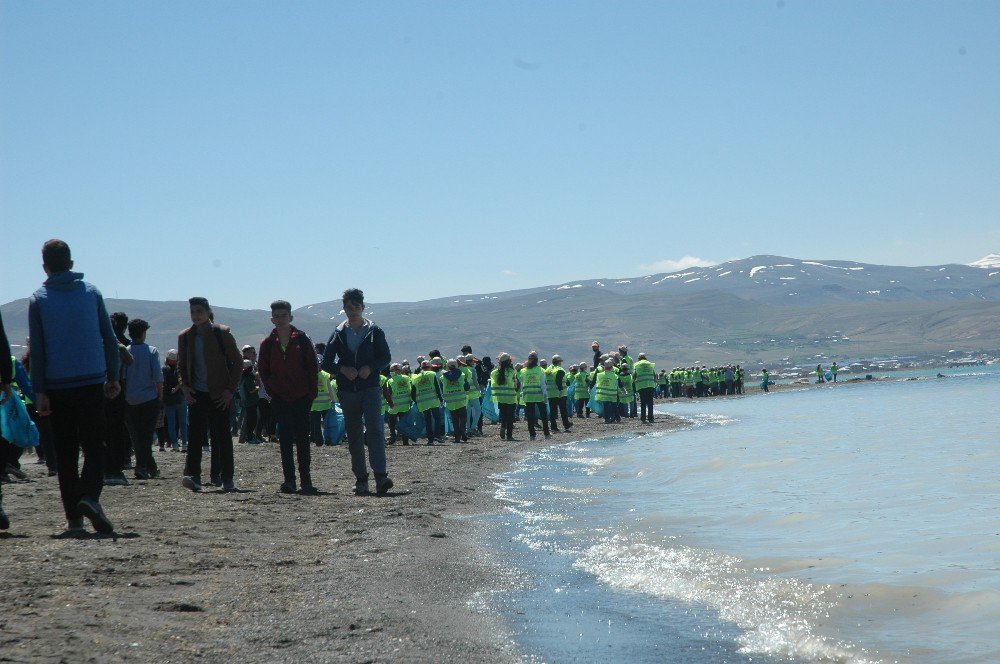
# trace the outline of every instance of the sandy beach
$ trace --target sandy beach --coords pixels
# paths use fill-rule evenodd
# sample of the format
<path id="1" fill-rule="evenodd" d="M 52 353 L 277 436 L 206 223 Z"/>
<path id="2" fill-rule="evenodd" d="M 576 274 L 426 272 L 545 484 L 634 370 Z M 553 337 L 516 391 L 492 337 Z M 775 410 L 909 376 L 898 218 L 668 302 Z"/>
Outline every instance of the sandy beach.
<path id="1" fill-rule="evenodd" d="M 527 449 L 622 432 L 679 427 L 681 421 L 663 416 L 651 427 L 633 419 L 610 427 L 597 417 L 576 421 L 572 431 L 529 443 L 524 422 L 516 424 L 514 443 L 499 440 L 496 424 L 467 444 L 392 446 L 387 449 L 396 487 L 388 497 L 354 497 L 346 445 L 313 448 L 313 475 L 321 496 L 280 495 L 280 462 L 277 444 L 238 445 L 236 458 L 238 493 L 224 493 L 211 486 L 198 495 L 180 487 L 183 453 L 155 452 L 163 478 L 131 481 L 128 487 L 105 487 L 101 502 L 117 527 L 114 536 L 67 537 L 56 483 L 28 452 L 21 461 L 29 479 L 4 485 L 4 504 L 12 520 L 12 529 L 0 535 L 5 581 L 0 603 L 0 661 L 265 661 L 438 661 L 455 658 L 485 662 L 517 660 L 518 654 L 500 618 L 477 606 L 476 597 L 508 586 L 503 571 L 477 543 L 471 516 L 498 510 L 490 475 L 507 469 Z"/>

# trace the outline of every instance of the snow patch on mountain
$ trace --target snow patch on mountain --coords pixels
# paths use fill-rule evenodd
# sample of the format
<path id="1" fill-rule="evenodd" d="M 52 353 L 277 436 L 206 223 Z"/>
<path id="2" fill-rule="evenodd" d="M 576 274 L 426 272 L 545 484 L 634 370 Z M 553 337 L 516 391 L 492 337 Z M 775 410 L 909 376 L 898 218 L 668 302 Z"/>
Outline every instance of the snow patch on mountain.
<path id="1" fill-rule="evenodd" d="M 1000 268 L 1000 253 L 992 253 L 984 257 L 967 265 L 971 267 L 986 268 Z"/>

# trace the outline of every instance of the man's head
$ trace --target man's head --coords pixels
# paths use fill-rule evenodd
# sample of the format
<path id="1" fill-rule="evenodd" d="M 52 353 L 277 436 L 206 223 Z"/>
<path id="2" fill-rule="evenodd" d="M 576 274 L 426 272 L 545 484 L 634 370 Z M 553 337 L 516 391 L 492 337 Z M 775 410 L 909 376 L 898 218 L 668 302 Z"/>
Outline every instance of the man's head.
<path id="1" fill-rule="evenodd" d="M 178 356 L 176 349 L 169 349 L 166 355 L 166 364 L 172 366 L 176 365 Z"/>
<path id="2" fill-rule="evenodd" d="M 398 363 L 392 363 L 390 366 L 390 372 L 394 374 L 399 374 L 401 371 L 401 365 Z"/>
<path id="3" fill-rule="evenodd" d="M 530 351 L 526 357 L 525 366 L 529 367 L 533 367 L 538 364 L 538 355 L 536 351 Z"/>
<path id="4" fill-rule="evenodd" d="M 472 353 L 472 346 L 467 344 L 462 347 L 461 352 L 463 355 L 467 355 Z"/>
<path id="5" fill-rule="evenodd" d="M 588 364 L 585 362 L 581 362 L 579 365 L 579 369 L 582 371 L 586 371 L 588 368 Z"/>
<path id="6" fill-rule="evenodd" d="M 646 360 L 647 358 L 646 354 L 644 352 L 640 352 L 637 357 L 637 359 L 642 360 Z"/>
<path id="7" fill-rule="evenodd" d="M 123 334 L 129 325 L 129 319 L 126 313 L 118 311 L 120 312 L 114 312 L 109 316 L 113 329 L 118 334 Z"/>
<path id="8" fill-rule="evenodd" d="M 71 252 L 67 243 L 58 239 L 52 239 L 44 243 L 42 250 L 43 268 L 47 275 L 51 275 L 69 270 L 73 267 L 73 262 L 71 258 Z"/>
<path id="9" fill-rule="evenodd" d="M 546 359 L 542 359 L 539 361 L 539 365 L 543 368 L 547 368 L 548 366 L 548 362 Z"/>
<path id="10" fill-rule="evenodd" d="M 342 299 L 343 309 L 349 320 L 354 321 L 359 321 L 362 317 L 362 313 L 365 307 L 364 300 L 364 294 L 362 290 L 355 288 L 349 288 L 343 292 Z"/>
<path id="11" fill-rule="evenodd" d="M 146 321 L 137 318 L 130 321 L 127 326 L 129 336 L 133 342 L 138 343 L 144 342 L 146 336 L 146 332 L 150 326 Z"/>
<path id="12" fill-rule="evenodd" d="M 201 325 L 210 321 L 212 317 L 212 312 L 208 300 L 204 297 L 196 296 L 189 299 L 190 318 L 195 325 Z"/>
<path id="13" fill-rule="evenodd" d="M 292 309 L 291 304 L 287 301 L 281 300 L 277 300 L 272 302 L 270 306 L 271 312 L 271 321 L 273 325 L 280 330 L 285 330 L 290 326 L 293 319 L 291 311 Z"/>
<path id="14" fill-rule="evenodd" d="M 317 342 L 314 347 L 317 354 L 321 356 L 325 354 L 326 347 L 326 343 L 322 342 Z"/>
<path id="15" fill-rule="evenodd" d="M 606 360 L 604 363 L 604 367 L 606 371 L 611 369 L 613 368 L 613 364 L 610 360 Z"/>
<path id="16" fill-rule="evenodd" d="M 559 355 L 554 355 L 551 360 L 551 363 L 555 366 L 559 366 L 563 363 L 563 358 Z"/>
<path id="17" fill-rule="evenodd" d="M 246 359 L 254 360 L 256 357 L 256 350 L 253 346 L 249 345 L 244 345 L 241 350 L 242 356 Z"/>
<path id="18" fill-rule="evenodd" d="M 456 369 L 458 368 L 459 364 L 458 360 L 455 358 L 450 358 L 447 362 L 447 366 L 449 370 Z"/>

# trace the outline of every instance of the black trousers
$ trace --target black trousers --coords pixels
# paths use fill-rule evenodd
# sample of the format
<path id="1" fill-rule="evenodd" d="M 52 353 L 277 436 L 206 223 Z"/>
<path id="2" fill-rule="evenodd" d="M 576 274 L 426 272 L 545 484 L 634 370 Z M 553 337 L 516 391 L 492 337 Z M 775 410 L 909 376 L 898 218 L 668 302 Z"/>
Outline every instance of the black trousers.
<path id="1" fill-rule="evenodd" d="M 655 388 L 649 387 L 651 388 L 643 388 L 639 390 L 640 414 L 642 421 L 646 421 L 653 422 L 653 401 Z"/>
<path id="2" fill-rule="evenodd" d="M 120 393 L 115 399 L 105 400 L 102 406 L 105 414 L 105 437 L 104 474 L 109 475 L 117 475 L 123 473 L 125 463 L 129 456 L 130 439 L 126 424 L 126 412 L 127 404 L 124 398 L 124 394 Z M 124 384 L 121 391 L 124 392 Z"/>
<path id="3" fill-rule="evenodd" d="M 103 384 L 89 386 L 57 390 L 49 390 L 47 394 L 50 402 L 53 442 L 58 464 L 58 480 L 65 514 L 68 521 L 82 517 L 76 506 L 84 496 L 98 501 L 103 487 L 105 419 Z M 83 453 L 83 465 L 81 473 L 79 462 L 81 448 Z"/>
<path id="4" fill-rule="evenodd" d="M 456 443 L 460 440 L 464 441 L 467 440 L 466 426 L 468 417 L 467 408 L 463 407 L 455 410 L 449 410 L 449 414 L 452 424 L 453 433 Z"/>
<path id="5" fill-rule="evenodd" d="M 261 398 L 258 404 L 258 410 L 259 418 L 254 432 L 257 439 L 262 441 L 268 436 L 273 435 L 274 430 L 271 403 L 266 399 Z"/>
<path id="6" fill-rule="evenodd" d="M 136 458 L 136 471 L 144 470 L 150 473 L 156 473 L 158 469 L 152 450 L 152 445 L 161 404 L 157 398 L 141 404 L 127 406 L 126 414 L 126 423 Z"/>
<path id="7" fill-rule="evenodd" d="M 425 427 L 428 443 L 432 443 L 436 434 L 435 429 L 435 414 L 440 409 L 436 406 L 422 412 L 424 419 Z"/>
<path id="8" fill-rule="evenodd" d="M 306 396 L 294 401 L 288 401 L 272 396 L 271 406 L 277 423 L 284 482 L 294 485 L 296 480 L 295 460 L 297 456 L 301 486 L 311 486 L 311 466 L 310 427 L 310 411 L 313 399 Z"/>
<path id="9" fill-rule="evenodd" d="M 509 440 L 512 436 L 516 408 L 516 404 L 512 403 L 498 403 L 500 419 L 501 431 L 503 437 Z"/>
<path id="10" fill-rule="evenodd" d="M 572 426 L 568 417 L 566 402 L 566 397 L 562 396 L 548 399 L 549 407 L 549 416 L 552 430 L 557 430 L 557 421 L 560 413 L 564 429 L 567 429 Z"/>
<path id="11" fill-rule="evenodd" d="M 309 419 L 310 423 L 310 440 L 318 446 L 322 445 L 326 442 L 324 428 L 325 419 L 330 410 L 314 411 L 310 407 Z"/>
<path id="12" fill-rule="evenodd" d="M 217 407 L 207 392 L 195 392 L 195 404 L 189 404 L 189 441 L 184 472 L 186 476 L 193 476 L 200 481 L 202 466 L 202 447 L 211 439 L 211 456 L 210 475 L 212 479 L 232 480 L 234 476 L 233 440 L 230 434 L 230 409 Z"/>
<path id="13" fill-rule="evenodd" d="M 530 436 L 534 438 L 536 434 L 536 428 L 538 420 L 541 420 L 544 435 L 550 436 L 549 423 L 546 411 L 546 405 L 540 401 L 536 403 L 525 403 L 524 405 L 528 428 Z"/>

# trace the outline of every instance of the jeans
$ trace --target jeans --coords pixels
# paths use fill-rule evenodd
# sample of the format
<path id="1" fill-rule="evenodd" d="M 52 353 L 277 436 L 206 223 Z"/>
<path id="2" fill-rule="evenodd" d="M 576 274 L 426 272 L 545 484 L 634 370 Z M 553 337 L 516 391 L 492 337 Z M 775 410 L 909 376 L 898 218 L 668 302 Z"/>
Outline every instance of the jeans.
<path id="1" fill-rule="evenodd" d="M 189 405 L 189 442 L 185 465 L 184 475 L 194 477 L 200 482 L 201 473 L 202 447 L 211 439 L 211 457 L 210 474 L 213 480 L 220 478 L 224 481 L 232 481 L 234 473 L 233 443 L 229 428 L 230 418 L 229 408 L 218 408 L 207 392 L 195 392 L 195 403 Z"/>
<path id="2" fill-rule="evenodd" d="M 343 391 L 339 394 L 352 462 L 352 470 L 357 480 L 364 480 L 369 476 L 365 456 L 365 447 L 367 446 L 369 459 L 372 470 L 376 476 L 387 474 L 384 432 L 382 414 L 382 391 L 378 384 L 359 391 Z"/>
<path id="3" fill-rule="evenodd" d="M 605 401 L 607 402 L 600 402 L 603 408 L 603 414 L 605 423 L 613 423 L 618 417 L 618 402 Z"/>
<path id="4" fill-rule="evenodd" d="M 482 410 L 481 397 L 473 397 L 469 399 L 467 406 L 467 419 L 466 430 L 470 432 L 477 429 L 481 431 Z"/>
<path id="5" fill-rule="evenodd" d="M 641 417 L 642 421 L 646 421 L 653 422 L 653 393 L 655 388 L 643 388 L 639 390 L 639 395 L 641 407 Z"/>
<path id="6" fill-rule="evenodd" d="M 278 431 L 282 466 L 285 483 L 294 485 L 296 479 L 295 470 L 295 457 L 297 456 L 302 487 L 312 486 L 311 476 L 310 417 L 312 398 L 306 396 L 294 401 L 288 401 L 272 396 L 271 406 L 278 425 Z"/>
<path id="7" fill-rule="evenodd" d="M 452 424 L 453 433 L 456 442 L 467 440 L 466 428 L 467 424 L 467 408 L 463 407 L 454 410 L 450 410 L 449 414 Z"/>
<path id="8" fill-rule="evenodd" d="M 310 432 L 312 442 L 319 446 L 325 444 L 324 427 L 325 418 L 330 409 L 319 411 L 310 411 L 309 420 L 310 418 Z"/>
<path id="9" fill-rule="evenodd" d="M 136 458 L 136 472 L 145 471 L 152 474 L 156 473 L 158 469 L 153 455 L 152 448 L 156 425 L 159 413 L 160 402 L 157 398 L 141 404 L 128 405 L 126 412 L 126 424 L 132 443 Z"/>
<path id="10" fill-rule="evenodd" d="M 533 438 L 536 436 L 536 430 L 537 420 L 540 419 L 543 427 L 543 432 L 545 436 L 550 436 L 549 425 L 545 404 L 540 402 L 528 403 L 524 404 L 528 428 L 530 437 Z"/>
<path id="11" fill-rule="evenodd" d="M 76 506 L 84 496 L 98 502 L 103 486 L 105 418 L 103 384 L 96 385 L 58 390 L 51 390 L 47 393 L 50 403 L 53 441 L 58 464 L 58 479 L 63 505 L 67 521 L 82 517 Z M 83 453 L 82 474 L 79 467 L 79 459 L 81 448 Z"/>
<path id="12" fill-rule="evenodd" d="M 169 404 L 164 406 L 164 410 L 168 431 L 168 438 L 173 445 L 183 442 L 186 446 L 188 442 L 188 420 L 187 406 L 182 399 L 179 404 Z"/>
<path id="13" fill-rule="evenodd" d="M 515 412 L 516 408 L 516 404 L 510 403 L 498 403 L 501 429 L 501 437 L 508 440 L 512 437 Z"/>

